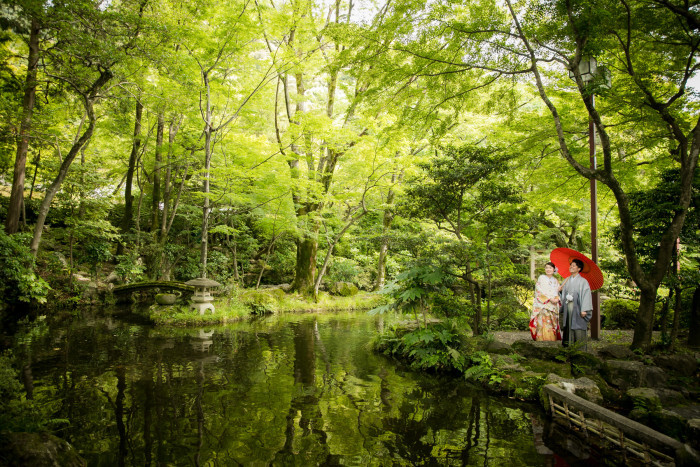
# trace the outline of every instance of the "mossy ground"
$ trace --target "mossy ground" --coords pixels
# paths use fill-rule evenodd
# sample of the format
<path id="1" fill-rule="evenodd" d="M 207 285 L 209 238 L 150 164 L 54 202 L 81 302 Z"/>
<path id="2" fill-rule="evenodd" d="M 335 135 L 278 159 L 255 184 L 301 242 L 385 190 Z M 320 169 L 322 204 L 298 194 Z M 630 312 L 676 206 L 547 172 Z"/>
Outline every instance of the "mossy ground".
<path id="1" fill-rule="evenodd" d="M 156 325 L 177 326 L 204 326 L 227 323 L 243 319 L 251 315 L 272 313 L 322 311 L 329 312 L 355 310 L 368 310 L 380 304 L 384 298 L 380 295 L 369 293 L 363 293 L 348 297 L 342 296 L 334 296 L 324 293 L 320 293 L 316 301 L 297 294 L 289 294 L 278 288 L 257 290 L 251 289 L 234 289 L 218 295 L 214 303 L 215 311 L 201 315 L 189 307 L 185 300 L 180 300 L 174 305 L 152 305 L 148 310 L 149 317 Z"/>

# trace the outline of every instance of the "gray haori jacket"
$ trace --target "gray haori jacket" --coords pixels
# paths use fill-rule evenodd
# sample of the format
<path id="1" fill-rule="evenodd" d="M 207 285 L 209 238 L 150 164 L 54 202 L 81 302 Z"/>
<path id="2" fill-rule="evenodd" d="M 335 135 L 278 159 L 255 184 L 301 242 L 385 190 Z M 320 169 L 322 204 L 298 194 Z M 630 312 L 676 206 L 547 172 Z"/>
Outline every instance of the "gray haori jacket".
<path id="1" fill-rule="evenodd" d="M 568 280 L 560 293 L 560 302 L 562 305 L 560 309 L 560 325 L 561 329 L 569 327 L 572 330 L 586 330 L 588 323 L 592 317 L 592 304 L 591 291 L 587 280 L 578 275 Z M 581 311 L 586 311 L 586 317 L 581 317 Z"/>

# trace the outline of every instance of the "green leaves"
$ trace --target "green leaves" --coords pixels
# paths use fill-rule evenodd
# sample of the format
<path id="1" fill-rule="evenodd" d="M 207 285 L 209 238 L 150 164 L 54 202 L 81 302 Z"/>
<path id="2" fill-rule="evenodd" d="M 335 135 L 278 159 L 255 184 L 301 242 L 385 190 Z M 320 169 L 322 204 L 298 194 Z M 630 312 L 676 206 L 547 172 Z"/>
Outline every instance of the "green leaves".
<path id="1" fill-rule="evenodd" d="M 381 346 L 387 346 L 386 352 L 407 359 L 413 368 L 425 370 L 452 371 L 456 370 L 461 371 L 464 367 L 467 358 L 458 350 L 463 348 L 463 337 L 461 329 L 450 322 L 444 323 L 434 323 L 424 328 L 420 328 L 408 331 L 404 330 L 395 330 L 381 337 Z"/>
<path id="2" fill-rule="evenodd" d="M 50 289 L 49 284 L 34 272 L 34 258 L 29 250 L 27 236 L 20 234 L 9 236 L 5 233 L 4 229 L 0 229 L 0 295 L 4 302 L 14 304 L 19 302 L 30 303 L 45 303 Z"/>

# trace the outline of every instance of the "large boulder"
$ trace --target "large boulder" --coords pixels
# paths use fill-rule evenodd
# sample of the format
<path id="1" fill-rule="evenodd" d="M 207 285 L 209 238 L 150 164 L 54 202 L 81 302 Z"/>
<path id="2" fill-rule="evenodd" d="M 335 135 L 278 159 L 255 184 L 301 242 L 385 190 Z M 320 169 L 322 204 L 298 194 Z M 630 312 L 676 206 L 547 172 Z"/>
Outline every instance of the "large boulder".
<path id="1" fill-rule="evenodd" d="M 575 379 L 566 379 L 554 374 L 548 374 L 545 384 L 555 384 L 565 390 L 582 398 L 599 405 L 603 403 L 603 397 L 600 390 L 594 381 L 586 377 L 583 377 Z"/>
<path id="2" fill-rule="evenodd" d="M 116 272 L 112 271 L 105 279 L 104 282 L 108 284 L 117 284 L 122 280 Z"/>
<path id="3" fill-rule="evenodd" d="M 619 360 L 635 360 L 638 358 L 637 355 L 626 346 L 615 344 L 611 344 L 602 347 L 598 349 L 598 353 L 601 358 Z"/>
<path id="4" fill-rule="evenodd" d="M 657 388 L 666 386 L 668 378 L 666 374 L 660 367 L 644 365 L 642 362 L 634 362 L 622 360 L 611 360 L 606 362 L 604 373 L 605 380 L 610 384 L 624 391 L 630 388 L 639 387 L 650 387 Z"/>
<path id="5" fill-rule="evenodd" d="M 525 372 L 527 370 L 523 366 L 517 363 L 511 356 L 494 354 L 490 356 L 494 366 L 494 367 L 508 374 Z"/>
<path id="6" fill-rule="evenodd" d="M 660 412 L 652 413 L 649 418 L 649 424 L 655 429 L 660 432 L 677 439 L 686 439 L 686 434 L 688 430 L 687 420 L 680 414 L 674 411 L 663 409 Z"/>
<path id="7" fill-rule="evenodd" d="M 606 362 L 605 375 L 605 380 L 611 385 L 619 388 L 624 391 L 630 388 L 641 386 L 644 372 L 644 364 L 640 362 L 634 362 L 623 360 L 611 360 Z"/>
<path id="8" fill-rule="evenodd" d="M 658 396 L 660 400 L 662 405 L 666 407 L 671 406 L 683 405 L 688 402 L 684 396 L 681 392 L 670 389 L 664 388 L 656 388 L 655 391 Z"/>
<path id="9" fill-rule="evenodd" d="M 529 340 L 521 340 L 513 343 L 511 347 L 513 351 L 527 358 L 534 358 L 544 360 L 553 360 L 562 352 L 562 348 L 560 344 L 555 342 L 540 342 Z"/>
<path id="10" fill-rule="evenodd" d="M 578 352 L 570 355 L 569 360 L 571 364 L 572 373 L 577 376 L 598 376 L 604 365 L 604 363 L 600 359 L 589 353 L 585 352 Z"/>
<path id="11" fill-rule="evenodd" d="M 689 354 L 675 354 L 673 355 L 661 355 L 654 358 L 654 363 L 665 370 L 683 376 L 693 376 L 698 369 L 698 363 L 696 358 Z"/>
<path id="12" fill-rule="evenodd" d="M 489 353 L 494 354 L 504 355 L 511 354 L 513 350 L 510 345 L 496 340 L 488 341 L 485 347 L 485 351 Z"/>
<path id="13" fill-rule="evenodd" d="M 347 297 L 356 295 L 359 291 L 358 287 L 353 284 L 349 282 L 337 282 L 332 285 L 331 290 L 330 290 L 332 294 Z"/>
<path id="14" fill-rule="evenodd" d="M 650 387 L 658 388 L 662 388 L 666 386 L 668 382 L 668 376 L 666 372 L 657 366 L 653 366 L 647 365 L 645 368 L 643 380 L 643 385 Z"/>
<path id="15" fill-rule="evenodd" d="M 696 449 L 700 448 L 700 418 L 697 418 L 688 420 L 688 434 L 691 445 Z"/>
<path id="16" fill-rule="evenodd" d="M 628 399 L 631 406 L 635 409 L 642 409 L 647 412 L 660 412 L 662 408 L 661 400 L 658 393 L 652 388 L 639 387 L 630 389 L 626 392 L 626 396 Z"/>
<path id="17" fill-rule="evenodd" d="M 0 436 L 0 465 L 10 465 L 40 467 L 53 467 L 57 466 L 68 467 L 82 467 L 88 464 L 80 457 L 75 449 L 66 441 L 48 433 L 5 433 Z"/>

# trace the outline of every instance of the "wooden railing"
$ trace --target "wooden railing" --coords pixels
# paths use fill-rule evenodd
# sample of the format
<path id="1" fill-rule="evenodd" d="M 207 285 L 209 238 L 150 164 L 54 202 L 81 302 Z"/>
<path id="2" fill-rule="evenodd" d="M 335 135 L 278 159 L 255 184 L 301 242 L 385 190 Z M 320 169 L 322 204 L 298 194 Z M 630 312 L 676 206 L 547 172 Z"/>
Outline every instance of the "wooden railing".
<path id="1" fill-rule="evenodd" d="M 579 429 L 585 435 L 594 434 L 619 449 L 626 463 L 631 462 L 641 463 L 658 466 L 669 466 L 676 465 L 677 456 L 689 454 L 685 445 L 679 441 L 632 420 L 571 393 L 554 384 L 549 384 L 544 387 L 545 394 L 548 399 L 550 412 L 554 420 Z"/>

